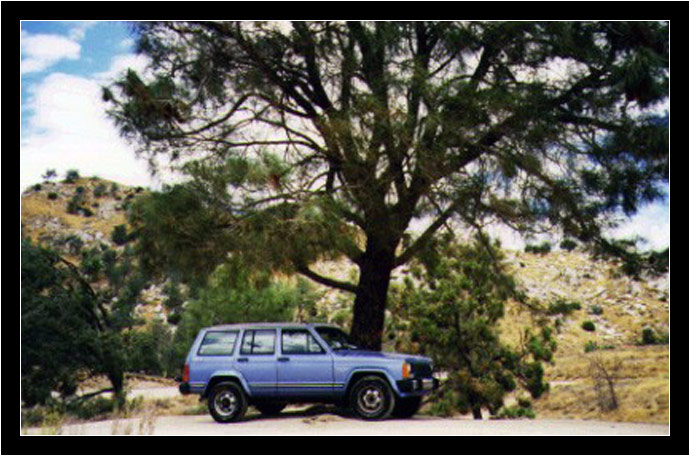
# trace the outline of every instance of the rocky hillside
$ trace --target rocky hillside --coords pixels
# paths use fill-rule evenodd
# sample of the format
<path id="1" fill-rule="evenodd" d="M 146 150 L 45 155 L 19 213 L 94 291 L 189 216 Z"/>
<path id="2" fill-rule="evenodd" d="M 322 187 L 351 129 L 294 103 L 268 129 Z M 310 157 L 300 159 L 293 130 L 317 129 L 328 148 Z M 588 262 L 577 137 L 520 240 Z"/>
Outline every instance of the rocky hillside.
<path id="1" fill-rule="evenodd" d="M 549 322 L 557 331 L 558 348 L 554 365 L 548 368 L 547 376 L 552 382 L 552 392 L 534 406 L 545 416 L 562 416 L 640 421 L 666 422 L 668 418 L 668 345 L 640 346 L 644 329 L 651 329 L 656 336 L 669 337 L 669 277 L 648 278 L 638 281 L 622 275 L 617 263 L 593 260 L 586 253 L 559 251 L 543 254 L 507 251 L 507 263 L 519 282 L 531 297 L 539 300 L 546 308 L 551 307 Z M 24 235 L 44 244 L 53 246 L 69 259 L 79 262 L 78 249 L 102 243 L 114 249 L 123 249 L 111 240 L 115 227 L 126 223 L 126 209 L 131 200 L 146 191 L 97 178 L 80 178 L 70 182 L 42 183 L 26 190 L 21 197 L 21 221 Z M 616 373 L 623 407 L 604 415 L 596 404 L 591 361 L 599 356 L 612 366 L 622 364 Z M 323 288 L 323 296 L 317 305 L 319 314 L 336 323 L 347 324 L 350 317 L 351 297 Z M 524 328 L 532 323 L 532 315 L 516 303 L 509 303 L 502 326 L 502 336 L 509 342 L 516 342 Z M 146 317 L 165 317 L 162 288 L 160 284 L 143 291 L 137 312 Z M 355 280 L 357 270 L 342 263 L 325 263 L 316 267 L 323 273 L 335 278 Z M 585 330 L 582 324 L 588 321 L 594 325 Z M 405 272 L 400 270 L 397 279 Z"/>

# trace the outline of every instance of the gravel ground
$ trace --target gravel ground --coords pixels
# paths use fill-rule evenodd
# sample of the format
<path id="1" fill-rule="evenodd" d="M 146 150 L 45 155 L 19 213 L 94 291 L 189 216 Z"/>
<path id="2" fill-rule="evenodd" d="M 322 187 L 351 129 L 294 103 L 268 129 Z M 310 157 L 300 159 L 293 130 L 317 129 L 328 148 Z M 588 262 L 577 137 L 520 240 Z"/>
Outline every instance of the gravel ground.
<path id="1" fill-rule="evenodd" d="M 477 421 L 470 419 L 444 419 L 425 417 L 416 417 L 411 419 L 370 422 L 347 418 L 328 413 L 315 415 L 301 410 L 289 410 L 279 417 L 265 418 L 252 414 L 243 422 L 228 424 L 216 424 L 209 415 L 193 416 L 164 416 L 153 419 L 139 418 L 124 420 L 113 420 L 67 426 L 61 430 L 63 435 L 101 435 L 124 434 L 185 435 L 298 435 L 302 436 L 313 435 L 327 436 L 332 435 L 367 435 L 412 436 L 435 435 L 460 436 L 469 435 L 502 435 L 509 436 L 548 435 L 563 436 L 586 435 L 669 435 L 669 425 L 662 425 L 573 420 L 489 420 Z M 40 434 L 42 429 L 30 429 L 28 434 Z"/>

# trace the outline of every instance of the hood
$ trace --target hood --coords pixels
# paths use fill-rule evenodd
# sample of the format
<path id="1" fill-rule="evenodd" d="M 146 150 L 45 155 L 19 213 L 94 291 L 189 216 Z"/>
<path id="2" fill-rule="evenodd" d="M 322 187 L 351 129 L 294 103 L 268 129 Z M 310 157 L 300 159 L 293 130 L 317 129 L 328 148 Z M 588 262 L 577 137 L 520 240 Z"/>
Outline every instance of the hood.
<path id="1" fill-rule="evenodd" d="M 414 362 L 419 362 L 432 363 L 432 359 L 424 356 L 390 352 L 386 352 L 366 350 L 339 350 L 334 352 L 335 356 L 352 357 L 383 358 L 386 359 Z"/>

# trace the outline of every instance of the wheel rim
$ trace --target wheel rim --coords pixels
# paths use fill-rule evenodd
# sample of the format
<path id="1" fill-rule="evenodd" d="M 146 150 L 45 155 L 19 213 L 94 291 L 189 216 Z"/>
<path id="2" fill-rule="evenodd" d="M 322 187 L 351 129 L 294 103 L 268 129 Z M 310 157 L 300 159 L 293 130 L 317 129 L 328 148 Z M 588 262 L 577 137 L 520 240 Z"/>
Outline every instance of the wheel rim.
<path id="1" fill-rule="evenodd" d="M 236 395 L 232 391 L 228 390 L 224 390 L 216 394 L 214 398 L 214 407 L 217 413 L 223 417 L 227 417 L 233 415 L 238 408 L 238 400 Z"/>
<path id="2" fill-rule="evenodd" d="M 368 385 L 362 388 L 358 396 L 358 406 L 365 414 L 375 414 L 379 412 L 383 409 L 385 402 L 385 394 L 381 387 L 377 385 Z"/>

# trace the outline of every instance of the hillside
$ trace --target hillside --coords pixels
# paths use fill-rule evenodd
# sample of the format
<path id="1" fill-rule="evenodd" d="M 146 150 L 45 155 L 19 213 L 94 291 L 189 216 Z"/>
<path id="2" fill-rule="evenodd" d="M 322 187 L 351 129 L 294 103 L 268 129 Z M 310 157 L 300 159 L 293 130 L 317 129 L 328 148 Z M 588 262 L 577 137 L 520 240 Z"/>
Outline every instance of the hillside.
<path id="1" fill-rule="evenodd" d="M 657 335 L 669 334 L 669 276 L 635 281 L 621 274 L 616 263 L 592 260 L 586 253 L 559 251 L 543 254 L 506 251 L 509 268 L 530 297 L 537 299 L 545 306 L 558 301 L 578 304 L 569 311 L 553 312 L 548 318 L 557 331 L 558 348 L 554 364 L 547 368 L 547 378 L 551 383 L 551 392 L 534 404 L 540 418 L 593 418 L 622 421 L 669 422 L 669 345 L 639 345 L 644 328 L 652 328 Z M 111 235 L 116 226 L 126 223 L 126 206 L 145 189 L 129 187 L 99 178 L 80 178 L 72 182 L 46 182 L 28 189 L 21 195 L 21 219 L 23 235 L 55 248 L 72 261 L 79 261 L 78 250 L 72 246 L 90 247 L 100 242 L 116 250 L 124 248 L 112 242 Z M 597 403 L 597 390 L 593 374 L 596 360 L 601 361 L 614 377 L 620 408 L 611 412 L 601 412 Z M 337 324 L 348 324 L 350 297 L 332 290 L 323 289 L 323 296 L 317 305 L 320 315 Z M 517 343 L 524 328 L 530 325 L 533 317 L 520 305 L 510 302 L 500 331 L 508 343 Z M 162 304 L 162 283 L 144 291 L 136 311 L 146 318 L 165 317 L 167 311 Z M 357 270 L 341 263 L 324 263 L 317 268 L 335 278 L 352 278 Z M 594 331 L 585 331 L 581 325 L 587 320 L 594 324 Z M 405 272 L 399 271 L 397 279 Z"/>

